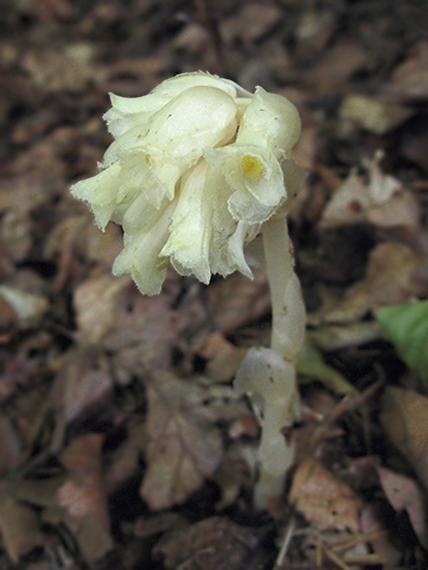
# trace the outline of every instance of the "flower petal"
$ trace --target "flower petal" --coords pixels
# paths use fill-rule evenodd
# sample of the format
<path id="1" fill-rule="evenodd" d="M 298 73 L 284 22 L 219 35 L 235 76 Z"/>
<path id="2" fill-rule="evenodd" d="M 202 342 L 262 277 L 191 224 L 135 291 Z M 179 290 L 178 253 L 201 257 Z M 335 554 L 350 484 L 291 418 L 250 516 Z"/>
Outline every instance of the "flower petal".
<path id="1" fill-rule="evenodd" d="M 173 198 L 176 183 L 186 170 L 194 166 L 201 156 L 205 147 L 213 147 L 227 143 L 235 136 L 237 125 L 236 117 L 237 109 L 233 98 L 226 92 L 213 87 L 197 86 L 188 89 L 177 96 L 153 115 L 148 124 L 138 124 L 114 141 L 106 151 L 103 162 L 104 168 L 117 160 L 126 161 L 130 152 L 139 153 L 143 170 L 145 161 L 150 166 L 152 174 L 164 188 L 169 198 Z"/>
<path id="2" fill-rule="evenodd" d="M 285 98 L 279 95 L 269 93 L 260 87 L 258 87 L 241 120 L 236 142 L 238 144 L 254 144 L 271 149 L 278 159 L 285 155 L 296 143 L 300 134 L 301 124 L 298 112 L 294 105 Z"/>
<path id="3" fill-rule="evenodd" d="M 134 126 L 136 121 L 140 124 L 146 123 L 149 117 L 159 110 L 174 98 L 189 88 L 201 86 L 212 87 L 223 91 L 232 97 L 251 98 L 252 94 L 242 88 L 231 80 L 223 79 L 217 76 L 202 72 L 183 73 L 164 81 L 156 87 L 147 95 L 140 97 L 123 97 L 110 93 L 112 108 L 103 115 L 107 123 L 109 132 L 116 138 L 122 135 Z"/>
<path id="4" fill-rule="evenodd" d="M 296 108 L 282 97 L 270 94 L 258 87 L 254 96 L 231 81 L 200 72 L 179 75 L 162 83 L 146 96 L 133 98 L 110 95 L 112 107 L 104 116 L 115 140 L 106 151 L 100 173 L 88 181 L 77 183 L 73 188 L 73 195 L 90 203 L 98 225 L 103 229 L 110 218 L 123 226 L 125 247 L 114 264 L 114 274 L 131 273 L 143 293 L 154 294 L 160 291 L 169 261 L 182 276 L 194 273 L 203 283 L 208 283 L 213 272 L 225 276 L 237 270 L 252 278 L 252 274 L 245 258 L 244 249 L 256 236 L 261 225 L 280 209 L 287 209 L 287 195 L 295 195 L 303 180 L 303 173 L 287 156 L 299 133 L 300 123 Z"/>
<path id="5" fill-rule="evenodd" d="M 142 228 L 136 233 L 124 235 L 124 248 L 113 263 L 113 274 L 118 275 L 130 273 L 141 292 L 148 295 L 157 295 L 161 290 L 168 263 L 167 259 L 158 256 L 168 237 L 168 230 L 176 204 L 175 200 L 171 202 L 165 200 L 162 208 L 158 209 L 148 207 Z"/>
<path id="6" fill-rule="evenodd" d="M 178 273 L 182 275 L 188 275 L 192 273 L 203 283 L 208 284 L 210 280 L 211 274 L 209 259 L 209 252 L 212 234 L 212 202 L 209 195 L 207 196 L 205 185 L 208 166 L 204 160 L 196 166 L 182 178 L 179 193 L 178 204 L 173 216 L 170 228 L 170 235 L 165 245 L 161 251 L 160 256 L 170 257 L 170 261 Z"/>
<path id="7" fill-rule="evenodd" d="M 213 87 L 224 91 L 233 97 L 247 97 L 251 98 L 252 94 L 231 80 L 226 79 L 204 72 L 198 72 L 182 73 L 164 81 L 155 88 L 151 93 L 158 95 L 166 95 L 171 98 L 192 87 L 200 86 Z"/>
<path id="8" fill-rule="evenodd" d="M 144 148 L 161 151 L 172 160 L 185 160 L 188 166 L 192 165 L 201 157 L 203 149 L 207 146 L 212 147 L 228 143 L 234 136 L 237 128 L 236 115 L 236 105 L 233 98 L 223 91 L 213 87 L 197 86 L 188 89 L 173 99 L 153 116 L 147 134 L 140 143 Z"/>
<path id="9" fill-rule="evenodd" d="M 235 144 L 217 149 L 206 149 L 205 156 L 207 161 L 221 172 L 233 191 L 228 200 L 228 207 L 233 217 L 237 220 L 245 221 L 251 224 L 256 224 L 264 222 L 273 214 L 275 210 L 284 200 L 287 194 L 285 189 L 282 169 L 274 155 L 265 148 L 253 145 L 242 145 Z"/>
<path id="10" fill-rule="evenodd" d="M 102 171 L 95 176 L 89 179 L 80 181 L 72 186 L 71 191 L 74 197 L 88 203 L 94 215 L 97 226 L 104 231 L 107 224 L 110 220 L 117 205 L 117 189 L 119 184 L 121 169 L 119 163 L 114 163 L 108 168 Z"/>

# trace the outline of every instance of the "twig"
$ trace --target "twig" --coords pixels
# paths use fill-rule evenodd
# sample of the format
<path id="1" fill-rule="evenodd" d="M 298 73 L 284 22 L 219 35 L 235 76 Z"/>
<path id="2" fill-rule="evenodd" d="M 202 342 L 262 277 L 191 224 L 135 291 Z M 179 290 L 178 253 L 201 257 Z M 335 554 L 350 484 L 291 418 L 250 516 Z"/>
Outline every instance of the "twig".
<path id="1" fill-rule="evenodd" d="M 295 526 L 295 517 L 293 514 L 290 519 L 286 528 L 284 536 L 283 543 L 277 557 L 273 570 L 278 570 L 282 567 L 284 559 L 288 550 L 289 545 L 294 532 Z"/>
<path id="2" fill-rule="evenodd" d="M 337 556 L 331 551 L 329 549 L 325 544 L 321 543 L 322 549 L 325 555 L 338 567 L 342 570 L 350 570 L 348 566 Z"/>

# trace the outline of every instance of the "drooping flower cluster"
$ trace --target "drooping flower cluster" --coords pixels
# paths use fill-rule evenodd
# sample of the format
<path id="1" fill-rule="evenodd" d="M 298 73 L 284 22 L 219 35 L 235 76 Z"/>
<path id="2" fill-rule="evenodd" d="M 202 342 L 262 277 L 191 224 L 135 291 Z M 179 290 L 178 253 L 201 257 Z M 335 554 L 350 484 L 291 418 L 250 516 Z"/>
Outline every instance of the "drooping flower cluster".
<path id="1" fill-rule="evenodd" d="M 218 273 L 225 276 L 237 270 L 248 276 L 252 275 L 244 256 L 244 246 L 256 236 L 261 225 L 276 213 L 287 197 L 300 187 L 302 176 L 300 169 L 288 156 L 300 133 L 300 119 L 294 106 L 284 97 L 268 93 L 259 86 L 253 95 L 231 81 L 201 72 L 182 74 L 163 82 L 145 97 L 126 98 L 111 94 L 112 107 L 104 117 L 115 140 L 107 150 L 98 175 L 75 184 L 72 189 L 73 196 L 89 203 L 97 224 L 103 230 L 110 219 L 122 225 L 124 232 L 124 248 L 115 261 L 113 268 L 114 274 L 130 273 L 142 292 L 150 295 L 159 294 L 169 262 L 182 275 L 194 274 L 202 283 L 208 283 L 212 274 Z"/>

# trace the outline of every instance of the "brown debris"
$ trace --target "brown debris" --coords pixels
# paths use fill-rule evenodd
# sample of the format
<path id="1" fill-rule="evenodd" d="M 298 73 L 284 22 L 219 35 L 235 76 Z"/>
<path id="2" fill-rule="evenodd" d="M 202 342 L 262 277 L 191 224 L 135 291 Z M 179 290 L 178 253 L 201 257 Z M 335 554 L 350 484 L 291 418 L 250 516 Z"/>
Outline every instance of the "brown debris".
<path id="1" fill-rule="evenodd" d="M 278 0 L 199 0 L 192 2 L 53 0 L 5 0 L 2 5 L 0 52 L 0 470 L 0 557 L 2 570 L 83 570 L 99 568 L 246 569 L 304 570 L 382 566 L 382 570 L 428 567 L 425 507 L 428 492 L 425 442 L 426 395 L 408 389 L 422 389 L 414 372 L 407 371 L 376 328 L 375 316 L 378 306 L 428 296 L 427 102 L 428 12 L 423 1 L 401 2 Z M 251 497 L 257 477 L 257 445 L 262 418 L 232 391 L 233 378 L 248 347 L 268 344 L 270 335 L 270 292 L 262 267 L 254 266 L 254 281 L 237 274 L 224 279 L 216 275 L 208 287 L 169 270 L 161 295 L 144 298 L 128 277 L 113 278 L 110 267 L 122 247 L 122 230 L 112 223 L 101 233 L 87 208 L 70 196 L 70 185 L 95 173 L 111 137 L 101 117 L 109 107 L 108 91 L 129 97 L 142 96 L 172 74 L 202 69 L 232 78 L 252 92 L 256 84 L 289 98 L 298 107 L 304 128 L 292 156 L 309 174 L 289 216 L 296 263 L 308 309 L 307 321 L 322 363 L 358 395 L 341 398 L 319 372 L 306 373 L 301 388 L 302 414 L 295 428 L 297 451 L 290 489 L 274 507 L 275 519 L 253 511 Z M 285 528 L 288 537 L 284 556 L 274 565 Z M 257 242 L 247 253 L 250 264 L 260 260 Z M 387 386 L 383 400 L 376 397 Z"/>
<path id="2" fill-rule="evenodd" d="M 219 432 L 211 426 L 212 416 L 209 409 L 196 406 L 208 396 L 204 390 L 196 385 L 180 380 L 167 373 L 157 373 L 147 387 L 148 394 L 147 445 L 146 453 L 147 469 L 140 492 L 142 497 L 153 510 L 163 509 L 185 501 L 191 493 L 201 486 L 205 478 L 213 474 L 221 459 L 223 451 Z"/>
<path id="3" fill-rule="evenodd" d="M 199 568 L 206 570 L 249 569 L 255 569 L 256 567 L 252 552 L 258 541 L 257 537 L 253 530 L 239 526 L 222 517 L 212 517 L 194 525 L 186 526 L 173 530 L 160 540 L 154 550 L 155 554 L 163 557 L 166 568 L 171 569 L 180 568 L 184 569 Z"/>
<path id="4" fill-rule="evenodd" d="M 359 532 L 359 516 L 362 506 L 361 499 L 348 487 L 337 479 L 319 464 L 311 459 L 307 459 L 298 468 L 294 476 L 289 500 L 295 506 L 297 510 L 305 516 L 306 520 L 320 530 L 335 529 L 340 531 L 347 530 L 354 533 Z"/>
<path id="5" fill-rule="evenodd" d="M 385 393 L 381 417 L 381 422 L 385 431 L 400 451 L 408 460 L 419 477 L 422 484 L 428 490 L 428 432 L 427 425 L 425 420 L 428 408 L 428 398 L 411 390 L 395 387 L 388 387 Z"/>
<path id="6" fill-rule="evenodd" d="M 110 520 L 108 512 L 107 498 L 103 486 L 101 463 L 101 447 L 104 439 L 103 434 L 87 434 L 76 440 L 64 450 L 60 458 L 68 473 L 68 477 L 58 490 L 57 495 L 57 505 L 46 511 L 44 515 L 44 520 L 57 524 L 61 521 L 66 524 L 73 533 L 78 543 L 85 560 L 92 563 L 104 556 L 114 546 L 110 532 Z"/>

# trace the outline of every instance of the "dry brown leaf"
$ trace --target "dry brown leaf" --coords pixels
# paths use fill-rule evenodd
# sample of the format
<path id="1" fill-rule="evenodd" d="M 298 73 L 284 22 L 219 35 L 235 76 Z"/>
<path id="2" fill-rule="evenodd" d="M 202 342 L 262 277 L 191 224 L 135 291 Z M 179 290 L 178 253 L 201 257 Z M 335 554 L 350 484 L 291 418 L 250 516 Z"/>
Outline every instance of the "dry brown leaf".
<path id="1" fill-rule="evenodd" d="M 401 511 L 406 510 L 415 533 L 424 548 L 428 547 L 428 531 L 424 505 L 424 494 L 416 481 L 406 476 L 382 467 L 377 467 L 377 472 L 379 476 L 382 487 L 392 507 L 397 511 Z"/>
<path id="2" fill-rule="evenodd" d="M 221 494 L 221 498 L 216 504 L 216 511 L 220 512 L 234 504 L 243 488 L 250 489 L 254 479 L 253 474 L 255 471 L 257 462 L 256 447 L 249 448 L 242 444 L 242 442 L 237 442 L 228 447 L 223 460 L 219 467 L 215 473 L 213 479 L 220 489 Z M 258 426 L 254 418 L 247 418 L 252 421 L 255 428 L 255 432 L 246 434 L 255 438 Z M 252 473 L 249 466 L 252 461 Z"/>
<path id="3" fill-rule="evenodd" d="M 359 516 L 362 506 L 361 500 L 347 485 L 337 479 L 313 459 L 308 459 L 299 465 L 294 476 L 289 498 L 290 502 L 294 504 L 298 511 L 302 513 L 308 521 L 320 530 L 334 529 L 339 530 L 348 530 L 354 533 L 359 532 Z"/>
<path id="4" fill-rule="evenodd" d="M 217 428 L 212 425 L 213 417 L 209 408 L 204 405 L 204 400 L 209 398 L 209 391 L 191 382 L 182 380 L 167 372 L 159 372 L 152 378 L 147 386 L 148 407 L 147 428 L 148 442 L 146 452 L 147 470 L 140 491 L 142 497 L 153 511 L 170 507 L 174 504 L 183 502 L 202 485 L 205 479 L 211 475 L 220 463 L 223 453 L 221 437 Z"/>
<path id="5" fill-rule="evenodd" d="M 404 157 L 415 163 L 426 173 L 428 170 L 428 163 L 427 159 L 428 153 L 428 139 L 427 135 L 428 129 L 428 115 L 424 114 L 411 122 L 408 129 L 407 128 L 403 134 L 401 146 L 401 151 Z"/>
<path id="6" fill-rule="evenodd" d="M 378 244 L 371 252 L 364 279 L 358 282 L 347 290 L 345 296 L 342 300 L 330 301 L 319 311 L 309 316 L 307 321 L 316 326 L 322 323 L 345 323 L 358 320 L 368 312 L 382 306 L 403 302 L 413 296 L 425 296 L 427 291 L 426 279 L 417 277 L 419 272 L 426 264 L 426 256 L 414 252 L 410 247 L 398 242 L 386 242 Z"/>
<path id="7" fill-rule="evenodd" d="M 394 545 L 385 528 L 382 518 L 382 514 L 378 512 L 376 503 L 374 501 L 364 505 L 361 515 L 361 526 L 363 532 L 373 534 L 370 540 L 370 544 L 373 551 L 376 554 L 384 561 L 383 570 L 397 570 L 402 554 L 401 551 Z"/>
<path id="8" fill-rule="evenodd" d="M 95 48 L 94 44 L 80 42 L 82 43 L 68 44 L 62 50 L 59 45 L 57 50 L 29 50 L 23 56 L 21 65 L 30 75 L 35 86 L 47 92 L 57 92 L 62 90 L 79 91 L 87 87 L 88 83 L 94 79 L 102 80 L 105 70 L 99 65 L 94 65 Z"/>
<path id="9" fill-rule="evenodd" d="M 247 348 L 239 348 L 226 340 L 222 334 L 218 332 L 214 332 L 208 338 L 205 344 L 200 352 L 200 356 L 208 361 L 205 372 L 208 377 L 218 382 L 223 382 L 231 380 L 235 375 L 239 368 L 247 352 Z"/>
<path id="10" fill-rule="evenodd" d="M 383 135 L 392 130 L 401 124 L 412 115 L 412 111 L 404 106 L 390 103 L 384 101 L 380 98 L 360 95 L 348 95 L 343 101 L 339 113 L 341 119 L 340 130 L 349 136 L 354 128 L 362 128 L 366 130 L 379 135 Z"/>
<path id="11" fill-rule="evenodd" d="M 320 228 L 334 228 L 348 225 L 368 222 L 381 227 L 408 226 L 415 230 L 420 226 L 420 206 L 414 194 L 404 188 L 399 180 L 389 175 L 385 175 L 381 170 L 379 164 L 383 157 L 383 152 L 378 152 L 372 161 L 367 161 L 364 165 L 369 175 L 369 184 L 365 183 L 354 169 L 340 188 L 336 191 L 323 213 L 320 224 Z"/>
<path id="12" fill-rule="evenodd" d="M 316 66 L 304 75 L 304 81 L 310 84 L 315 89 L 318 94 L 327 95 L 341 93 L 346 87 L 348 78 L 366 66 L 369 59 L 369 55 L 362 46 L 361 44 L 348 37 L 341 37 L 328 51 L 327 49 L 318 61 Z"/>
<path id="13" fill-rule="evenodd" d="M 103 480 L 101 465 L 101 448 L 105 437 L 101 434 L 92 433 L 82 436 L 65 449 L 59 458 L 69 474 L 66 480 L 59 488 L 57 494 L 58 506 L 48 509 L 43 516 L 45 520 L 54 523 L 64 522 L 73 533 L 75 537 L 85 560 L 91 564 L 106 554 L 113 546 L 113 542 L 110 532 L 110 523 L 107 500 Z"/>
<path id="14" fill-rule="evenodd" d="M 127 384 L 134 376 L 140 376 L 143 372 L 155 369 L 164 369 L 169 367 L 171 363 L 171 350 L 178 337 L 177 317 L 176 312 L 171 309 L 171 300 L 167 294 L 162 293 L 154 297 L 143 296 L 132 283 L 129 287 L 122 289 L 117 300 L 117 309 L 115 313 L 114 326 L 103 340 L 103 347 L 113 353 L 113 357 L 116 379 L 123 384 Z"/>
<path id="15" fill-rule="evenodd" d="M 68 424 L 86 412 L 89 408 L 103 401 L 112 389 L 113 381 L 107 361 L 97 349 L 90 346 L 82 347 L 70 349 L 62 361 L 60 370 L 54 382 L 51 395 L 53 408 L 56 412 L 55 432 L 51 444 L 51 451 L 56 452 L 61 448 L 65 429 Z"/>
<path id="16" fill-rule="evenodd" d="M 105 475 L 105 486 L 108 496 L 119 489 L 118 488 L 136 474 L 139 467 L 140 458 L 146 445 L 146 423 L 138 422 L 129 428 L 127 436 L 124 442 L 115 450 L 110 458 L 108 466 Z"/>
<path id="17" fill-rule="evenodd" d="M 192 525 L 181 525 L 180 528 L 175 528 L 161 538 L 154 548 L 154 554 L 162 556 L 166 568 L 173 570 L 190 570 L 194 569 L 213 570 L 249 570 L 262 567 L 254 558 L 254 552 L 259 540 L 253 528 L 247 528 L 237 525 L 226 518 L 220 517 L 212 517 Z"/>
<path id="18" fill-rule="evenodd" d="M 255 270 L 253 281 L 239 273 L 235 273 L 227 278 L 217 281 L 210 286 L 207 293 L 208 293 L 209 304 L 216 328 L 224 334 L 229 333 L 239 327 L 265 315 L 270 309 L 270 294 L 267 279 L 263 272 Z"/>
<path id="19" fill-rule="evenodd" d="M 24 329 L 38 327 L 43 316 L 49 310 L 49 304 L 47 298 L 43 296 L 30 293 L 8 285 L 0 285 L 0 298 L 6 301 L 12 308 L 16 314 L 18 327 Z"/>
<path id="20" fill-rule="evenodd" d="M 131 278 L 127 276 L 116 277 L 110 274 L 104 274 L 89 279 L 80 284 L 74 291 L 74 295 L 73 302 L 76 313 L 76 318 L 79 330 L 82 334 L 82 343 L 92 343 L 97 344 L 112 329 L 115 321 L 118 296 L 131 282 Z"/>
<path id="21" fill-rule="evenodd" d="M 112 223 L 107 226 L 103 233 L 94 225 L 93 220 L 89 212 L 85 211 L 84 213 L 73 214 L 60 221 L 52 230 L 45 240 L 43 252 L 45 259 L 52 260 L 63 257 L 66 251 L 77 251 L 80 256 L 85 260 L 92 262 L 94 261 L 110 270 L 114 260 L 120 252 L 123 247 L 123 242 L 121 232 L 117 225 Z"/>
<path id="22" fill-rule="evenodd" d="M 386 92 L 412 99 L 428 99 L 428 42 L 422 41 L 411 49 L 409 53 L 409 58 L 402 64 L 396 68 L 393 74 L 391 83 L 386 86 Z"/>
<path id="23" fill-rule="evenodd" d="M 0 334 L 4 339 L 3 334 L 9 334 L 13 330 L 17 330 L 18 318 L 17 314 L 12 307 L 5 299 L 0 297 Z"/>
<path id="24" fill-rule="evenodd" d="M 210 48 L 209 40 L 209 36 L 205 27 L 196 22 L 189 22 L 173 40 L 175 48 L 188 51 L 192 53 L 196 53 L 200 50 L 206 50 Z"/>
<path id="25" fill-rule="evenodd" d="M 246 42 L 252 42 L 267 33 L 277 22 L 279 15 L 279 10 L 277 6 L 266 2 L 262 5 L 255 2 L 249 2 L 242 5 L 240 12 L 233 16 L 220 20 L 220 30 L 223 41 L 228 45 L 238 38 Z"/>
<path id="26" fill-rule="evenodd" d="M 46 543 L 46 538 L 40 529 L 40 521 L 34 509 L 16 499 L 6 485 L 2 484 L 0 488 L 0 530 L 2 538 L 2 542 L 11 560 L 16 564 L 19 562 L 20 557 L 32 551 L 33 549 L 41 547 Z"/>
<path id="27" fill-rule="evenodd" d="M 322 53 L 335 30 L 337 23 L 334 13 L 327 10 L 318 10 L 309 5 L 301 14 L 296 30 L 296 34 L 297 44 L 296 48 L 300 58 L 312 60 L 318 53 Z"/>
<path id="28" fill-rule="evenodd" d="M 428 489 L 428 398 L 411 390 L 404 389 L 397 387 L 388 387 L 385 392 L 380 420 L 383 428 L 386 433 L 412 466 L 427 491 Z"/>
<path id="29" fill-rule="evenodd" d="M 41 0 L 37 3 L 27 2 L 17 2 L 17 11 L 22 12 L 22 16 L 30 15 L 38 19 L 50 22 L 55 21 L 55 19 L 68 18 L 75 15 L 75 7 L 72 7 L 72 3 L 67 0 Z"/>
<path id="30" fill-rule="evenodd" d="M 145 516 L 138 518 L 134 526 L 134 534 L 140 538 L 147 538 L 160 533 L 164 533 L 175 527 L 188 525 L 187 519 L 179 513 L 171 511 L 166 512 L 156 513 L 149 516 Z"/>
<path id="31" fill-rule="evenodd" d="M 13 209 L 4 214 L 0 221 L 0 237 L 5 244 L 7 256 L 16 263 L 22 262 L 27 257 L 34 240 L 32 232 L 32 225 L 28 211 L 20 211 Z"/>
<path id="32" fill-rule="evenodd" d="M 22 446 L 17 433 L 8 417 L 3 412 L 0 416 L 0 475 L 4 475 L 18 464 L 22 450 Z"/>

